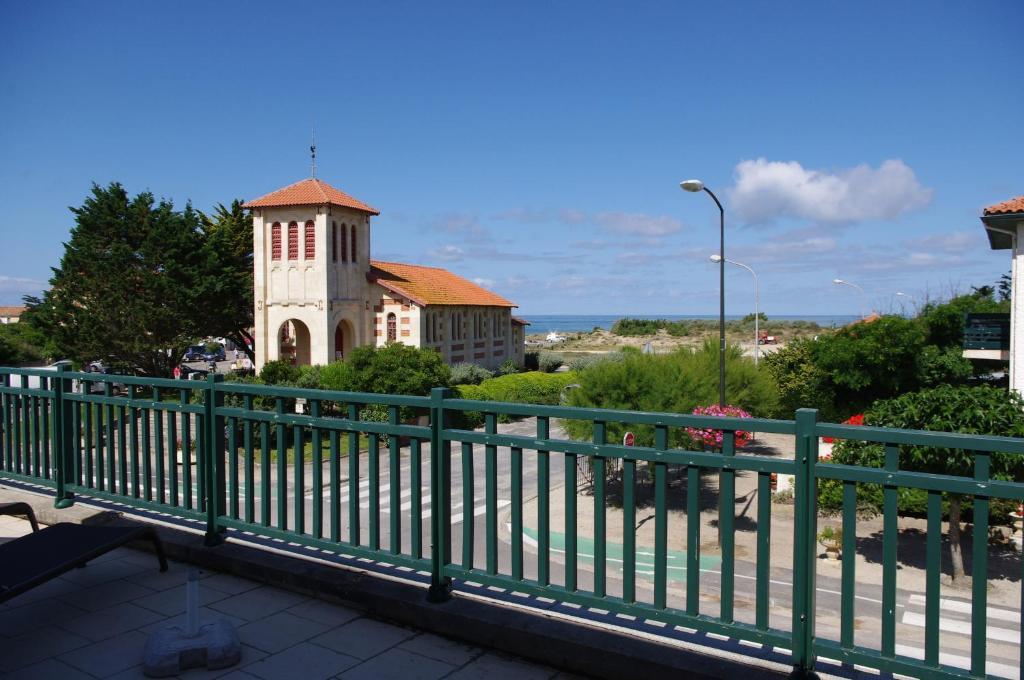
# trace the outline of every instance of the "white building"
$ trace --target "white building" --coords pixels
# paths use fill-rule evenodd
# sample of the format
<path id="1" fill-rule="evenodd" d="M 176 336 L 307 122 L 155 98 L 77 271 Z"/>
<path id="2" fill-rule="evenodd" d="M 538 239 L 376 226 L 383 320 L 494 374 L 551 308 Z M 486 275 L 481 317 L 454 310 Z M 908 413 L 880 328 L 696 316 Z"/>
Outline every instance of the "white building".
<path id="1" fill-rule="evenodd" d="M 21 315 L 25 312 L 26 307 L 22 306 L 0 306 L 0 324 L 4 324 L 17 323 L 20 319 Z"/>
<path id="2" fill-rule="evenodd" d="M 1020 282 L 1024 272 L 1024 195 L 1019 197 L 985 208 L 981 219 L 986 229 L 991 248 L 995 250 L 1012 250 L 1011 270 L 1012 290 L 1010 324 L 1010 345 L 1007 358 L 1004 352 L 997 350 L 990 352 L 991 356 L 980 356 L 985 350 L 976 350 L 970 355 L 978 358 L 1009 359 L 1009 386 L 1024 396 L 1024 293 L 1021 289 Z"/>
<path id="3" fill-rule="evenodd" d="M 448 363 L 470 362 L 493 368 L 510 359 L 521 366 L 524 358 L 524 321 L 510 315 L 516 304 L 444 269 L 371 260 L 371 220 L 379 211 L 318 179 L 306 179 L 249 202 L 244 206 L 252 210 L 254 234 L 255 348 L 257 371 L 270 360 L 289 359 L 298 364 L 324 364 L 344 358 L 356 346 L 394 342 L 436 349 Z"/>

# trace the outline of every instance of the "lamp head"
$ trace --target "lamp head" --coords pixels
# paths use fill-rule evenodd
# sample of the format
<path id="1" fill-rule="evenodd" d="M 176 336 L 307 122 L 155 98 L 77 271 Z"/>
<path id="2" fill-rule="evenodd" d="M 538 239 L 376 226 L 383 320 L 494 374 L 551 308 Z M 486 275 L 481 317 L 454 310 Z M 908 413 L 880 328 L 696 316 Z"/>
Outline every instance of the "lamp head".
<path id="1" fill-rule="evenodd" d="M 709 259 L 713 262 L 716 263 L 720 263 L 722 260 L 721 256 L 717 254 L 712 254 Z"/>
<path id="2" fill-rule="evenodd" d="M 839 284 L 843 284 L 846 282 L 841 279 L 838 278 L 834 279 L 833 278 L 833 283 L 839 285 Z"/>
<path id="3" fill-rule="evenodd" d="M 680 187 L 684 190 L 690 192 L 699 192 L 704 189 L 704 185 L 702 181 L 695 179 L 690 179 L 684 181 L 680 183 Z"/>

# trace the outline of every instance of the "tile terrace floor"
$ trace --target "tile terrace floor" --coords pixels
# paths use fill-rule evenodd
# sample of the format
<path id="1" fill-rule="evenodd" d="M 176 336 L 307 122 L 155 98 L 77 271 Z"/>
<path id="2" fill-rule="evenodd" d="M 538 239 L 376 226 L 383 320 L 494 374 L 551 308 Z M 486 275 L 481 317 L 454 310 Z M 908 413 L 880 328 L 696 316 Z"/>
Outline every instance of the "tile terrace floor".
<path id="1" fill-rule="evenodd" d="M 188 680 L 215 678 L 296 678 L 395 679 L 472 678 L 571 678 L 554 669 L 363 616 L 359 611 L 228 575 L 200 571 L 200 621 L 224 618 L 236 626 L 243 646 L 242 661 L 234 667 L 217 671 L 193 669 L 181 675 Z M 0 605 L 0 677 L 14 679 L 142 678 L 143 647 L 151 632 L 172 625 L 184 625 L 184 581 L 190 566 L 172 561 L 167 573 L 159 573 L 156 556 L 124 547 Z M 0 543 L 30 532 L 29 523 L 19 518 L 0 516 Z"/>

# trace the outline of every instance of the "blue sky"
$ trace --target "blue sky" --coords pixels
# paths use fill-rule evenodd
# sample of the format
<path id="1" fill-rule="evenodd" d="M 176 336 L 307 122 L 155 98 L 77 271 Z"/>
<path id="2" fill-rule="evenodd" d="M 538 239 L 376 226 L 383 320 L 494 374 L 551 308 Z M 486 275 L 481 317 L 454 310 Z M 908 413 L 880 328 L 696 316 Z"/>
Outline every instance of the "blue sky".
<path id="1" fill-rule="evenodd" d="M 698 176 L 722 198 L 727 210 L 726 256 L 752 266 L 761 277 L 762 309 L 769 314 L 857 314 L 862 303 L 855 289 L 830 284 L 836 276 L 860 284 L 877 310 L 899 309 L 898 290 L 924 300 L 993 281 L 1010 268 L 1008 252 L 990 252 L 978 217 L 983 206 L 1024 194 L 1022 69 L 1024 4 L 996 0 L 973 3 L 898 2 L 566 3 L 255 3 L 8 2 L 0 4 L 0 193 L 6 213 L 0 255 L 0 305 L 43 288 L 73 224 L 67 207 L 81 204 L 92 183 L 118 182 L 206 210 L 237 197 L 250 199 L 308 176 L 310 127 L 316 125 L 319 177 L 380 209 L 372 237 L 375 258 L 444 266 L 518 302 L 521 313 L 696 314 L 717 312 L 718 272 L 706 258 L 718 249 L 718 213 L 708 197 L 680 192 L 678 181 Z M 729 314 L 753 310 L 750 274 L 730 265 L 727 280 Z"/>

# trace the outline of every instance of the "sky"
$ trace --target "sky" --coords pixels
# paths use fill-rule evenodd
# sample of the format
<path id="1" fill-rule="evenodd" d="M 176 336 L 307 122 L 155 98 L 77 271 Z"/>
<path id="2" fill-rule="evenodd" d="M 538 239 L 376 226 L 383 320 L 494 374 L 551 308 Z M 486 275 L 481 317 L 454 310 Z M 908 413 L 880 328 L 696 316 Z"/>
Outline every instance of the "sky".
<path id="1" fill-rule="evenodd" d="M 393 3 L 289 2 L 5 2 L 0 5 L 0 194 L 4 213 L 0 259 L 0 305 L 43 291 L 74 224 L 69 207 L 82 204 L 93 184 L 122 183 L 132 194 L 144 191 L 207 211 L 234 198 L 251 199 L 310 176 L 309 139 L 315 127 L 318 177 L 382 211 L 372 224 L 373 258 L 445 267 L 514 301 L 522 314 L 716 314 L 719 271 L 707 258 L 719 249 L 719 214 L 709 195 L 681 192 L 679 181 L 699 177 L 725 206 L 725 257 L 753 267 L 760 281 L 760 309 L 770 316 L 899 311 L 997 280 L 1011 266 L 1008 251 L 990 251 L 979 217 L 984 206 L 1024 194 L 1023 2 L 986 0 L 972 3 L 900 2 L 645 2 Z M 740 267 L 727 265 L 727 314 L 753 312 L 754 279 Z M 835 277 L 857 284 L 864 291 L 831 283 Z"/>

